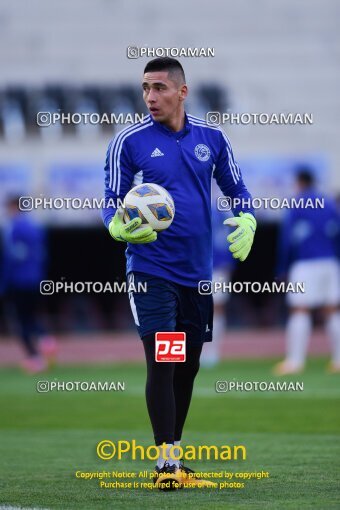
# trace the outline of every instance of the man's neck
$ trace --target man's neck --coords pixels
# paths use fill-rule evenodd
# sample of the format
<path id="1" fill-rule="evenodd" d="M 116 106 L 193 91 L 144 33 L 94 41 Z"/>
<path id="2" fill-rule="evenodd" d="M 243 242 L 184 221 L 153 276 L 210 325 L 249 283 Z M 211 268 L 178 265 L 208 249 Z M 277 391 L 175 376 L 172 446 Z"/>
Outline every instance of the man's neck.
<path id="1" fill-rule="evenodd" d="M 171 118 L 168 122 L 164 123 L 164 127 L 165 126 L 172 131 L 177 132 L 181 131 L 184 127 L 185 123 L 185 116 L 184 109 L 181 113 L 172 119 Z"/>

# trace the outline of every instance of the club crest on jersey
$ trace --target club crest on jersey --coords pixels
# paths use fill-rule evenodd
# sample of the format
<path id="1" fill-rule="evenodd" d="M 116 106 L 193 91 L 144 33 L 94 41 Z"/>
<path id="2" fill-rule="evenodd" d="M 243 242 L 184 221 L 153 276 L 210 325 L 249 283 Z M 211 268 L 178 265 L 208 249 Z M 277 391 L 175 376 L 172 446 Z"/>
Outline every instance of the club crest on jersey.
<path id="1" fill-rule="evenodd" d="M 211 153 L 209 147 L 204 144 L 197 144 L 194 150 L 196 156 L 199 160 L 204 162 L 208 160 L 210 157 Z"/>

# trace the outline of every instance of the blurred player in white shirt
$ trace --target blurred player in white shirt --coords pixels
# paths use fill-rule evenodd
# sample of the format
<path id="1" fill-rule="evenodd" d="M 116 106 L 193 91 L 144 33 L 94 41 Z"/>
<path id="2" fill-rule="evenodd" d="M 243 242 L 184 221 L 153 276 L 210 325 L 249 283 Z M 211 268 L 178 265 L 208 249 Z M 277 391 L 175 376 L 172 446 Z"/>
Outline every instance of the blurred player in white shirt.
<path id="1" fill-rule="evenodd" d="M 277 375 L 286 375 L 300 372 L 304 369 L 310 335 L 312 330 L 312 318 L 311 313 L 313 309 L 321 308 L 324 314 L 326 328 L 331 344 L 331 362 L 329 368 L 330 372 L 340 372 L 340 268 L 339 264 L 340 242 L 340 220 L 339 213 L 334 202 L 326 197 L 324 208 L 301 208 L 291 209 L 286 216 L 281 229 L 280 240 L 278 273 L 280 277 L 288 276 L 288 282 L 305 282 L 305 293 L 288 293 L 287 298 L 290 311 L 286 332 L 286 357 L 282 362 L 275 366 L 274 371 Z M 296 177 L 298 189 L 297 197 L 314 199 L 320 198 L 315 190 L 313 176 L 307 168 L 301 168 Z"/>

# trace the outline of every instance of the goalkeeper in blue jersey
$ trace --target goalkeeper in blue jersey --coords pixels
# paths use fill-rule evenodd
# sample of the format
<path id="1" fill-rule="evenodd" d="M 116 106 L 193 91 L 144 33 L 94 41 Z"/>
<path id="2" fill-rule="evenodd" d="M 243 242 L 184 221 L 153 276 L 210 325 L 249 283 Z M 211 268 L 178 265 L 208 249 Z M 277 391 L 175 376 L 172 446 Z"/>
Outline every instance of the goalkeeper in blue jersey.
<path id="1" fill-rule="evenodd" d="M 130 303 L 135 322 L 144 347 L 147 366 L 146 399 L 156 445 L 168 445 L 160 453 L 156 468 L 156 484 L 161 489 L 163 476 L 172 481 L 184 480 L 190 471 L 171 452 L 173 446 L 179 446 L 191 399 L 194 380 L 199 368 L 199 361 L 203 343 L 212 341 L 213 300 L 211 294 L 201 295 L 198 291 L 198 281 L 212 279 L 211 179 L 214 177 L 223 194 L 232 198 L 244 199 L 247 204 L 251 197 L 243 182 L 240 169 L 235 161 L 229 140 L 222 130 L 186 113 L 184 107 L 188 91 L 182 66 L 177 60 L 170 58 L 156 58 L 146 65 L 142 81 L 143 97 L 150 114 L 141 122 L 122 130 L 111 142 L 108 148 L 105 169 L 105 198 L 117 204 L 117 198 L 123 200 L 128 191 L 135 185 L 144 182 L 154 183 L 163 186 L 173 197 L 176 210 L 174 221 L 168 229 L 158 234 L 149 227 L 139 229 L 142 219 L 136 218 L 124 225 L 122 211 L 111 206 L 103 209 L 103 220 L 111 235 L 117 242 L 126 242 L 127 273 L 130 283 L 147 282 L 147 293 L 130 293 Z M 234 218 L 228 222 L 237 228 L 225 232 L 234 258 L 244 262 L 250 252 L 257 223 L 250 208 L 233 208 Z M 155 362 L 155 332 L 181 331 L 186 333 L 186 362 Z"/>

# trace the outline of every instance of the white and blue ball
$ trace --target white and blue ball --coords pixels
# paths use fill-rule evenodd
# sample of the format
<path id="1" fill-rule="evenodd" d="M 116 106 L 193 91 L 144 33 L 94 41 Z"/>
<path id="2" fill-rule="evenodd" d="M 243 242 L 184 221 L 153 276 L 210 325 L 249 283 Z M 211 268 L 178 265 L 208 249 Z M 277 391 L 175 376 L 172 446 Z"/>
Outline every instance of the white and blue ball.
<path id="1" fill-rule="evenodd" d="M 141 229 L 145 225 L 149 225 L 156 231 L 161 231 L 167 229 L 171 224 L 174 218 L 175 212 L 175 205 L 172 197 L 166 189 L 159 185 L 151 183 L 144 183 L 136 186 L 128 192 L 124 200 L 124 221 L 127 223 L 138 216 L 142 221 Z"/>

